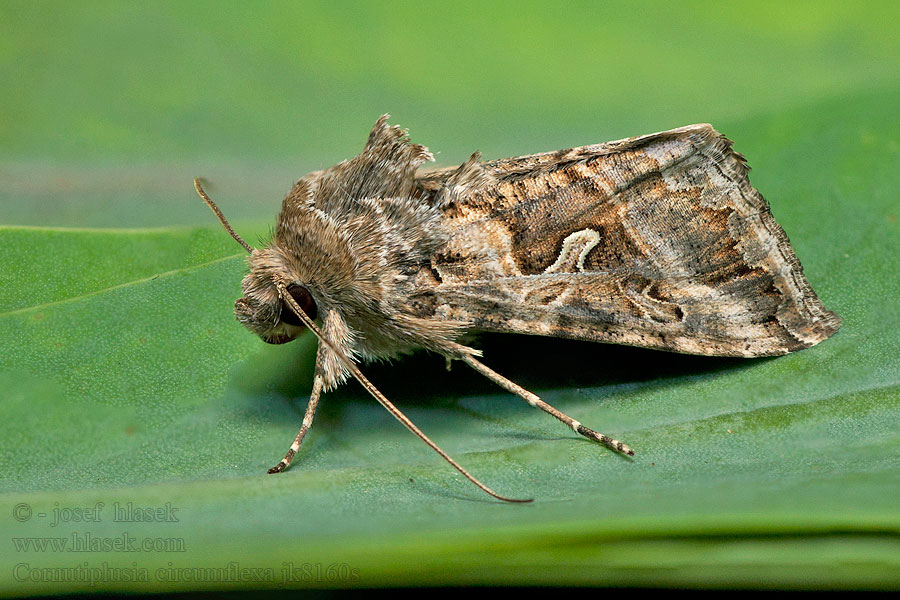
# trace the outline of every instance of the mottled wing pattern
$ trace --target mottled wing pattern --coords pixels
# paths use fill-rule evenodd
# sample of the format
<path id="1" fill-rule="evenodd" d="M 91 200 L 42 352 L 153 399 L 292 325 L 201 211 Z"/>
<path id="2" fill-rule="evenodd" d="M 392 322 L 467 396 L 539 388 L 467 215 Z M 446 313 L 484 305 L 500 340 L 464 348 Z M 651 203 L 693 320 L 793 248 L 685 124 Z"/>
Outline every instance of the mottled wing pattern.
<path id="1" fill-rule="evenodd" d="M 435 310 L 444 319 L 468 323 L 473 330 L 537 334 L 633 345 L 707 355 L 758 356 L 782 354 L 816 344 L 837 331 L 840 319 L 824 308 L 809 285 L 784 232 L 775 221 L 764 198 L 749 184 L 744 158 L 732 150 L 731 142 L 708 125 L 695 125 L 643 137 L 549 153 L 481 163 L 425 174 L 417 180 L 424 190 L 440 198 L 449 240 L 432 259 L 432 271 L 437 279 Z M 482 182 L 463 195 L 445 193 L 454 179 Z"/>

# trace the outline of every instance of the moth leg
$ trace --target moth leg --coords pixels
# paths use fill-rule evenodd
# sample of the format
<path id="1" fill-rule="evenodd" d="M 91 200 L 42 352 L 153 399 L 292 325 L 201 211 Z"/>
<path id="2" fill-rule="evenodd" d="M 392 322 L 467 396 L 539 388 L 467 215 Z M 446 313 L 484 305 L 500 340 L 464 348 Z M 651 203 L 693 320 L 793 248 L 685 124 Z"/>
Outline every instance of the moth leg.
<path id="1" fill-rule="evenodd" d="M 522 398 L 532 406 L 540 409 L 553 416 L 579 434 L 592 440 L 596 441 L 613 450 L 631 456 L 635 455 L 633 450 L 624 443 L 586 427 L 576 420 L 563 413 L 542 400 L 538 396 L 499 374 L 477 360 L 468 353 L 463 353 L 461 359 L 477 371 L 508 391 Z"/>
<path id="2" fill-rule="evenodd" d="M 308 405 L 300 428 L 293 442 L 284 457 L 278 464 L 267 471 L 270 474 L 278 473 L 287 469 L 290 465 L 313 421 L 323 386 L 323 377 L 317 373 L 314 378 L 313 387 Z"/>
<path id="3" fill-rule="evenodd" d="M 324 386 L 325 378 L 325 353 L 327 349 L 324 345 L 319 344 L 317 354 L 313 386 L 301 426 L 292 444 L 282 460 L 275 466 L 268 470 L 268 474 L 278 473 L 287 469 L 290 465 L 313 421 L 319 400 Z"/>

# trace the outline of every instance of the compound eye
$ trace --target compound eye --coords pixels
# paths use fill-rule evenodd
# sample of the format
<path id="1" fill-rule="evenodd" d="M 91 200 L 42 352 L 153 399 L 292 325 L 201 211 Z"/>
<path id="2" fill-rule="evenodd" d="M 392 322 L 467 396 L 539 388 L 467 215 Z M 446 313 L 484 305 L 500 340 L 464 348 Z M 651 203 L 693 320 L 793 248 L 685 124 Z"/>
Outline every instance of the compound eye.
<path id="1" fill-rule="evenodd" d="M 315 302 L 308 290 L 303 286 L 295 283 L 287 287 L 288 292 L 308 317 L 315 320 L 317 316 L 317 307 Z M 287 303 L 282 302 L 280 320 L 285 323 L 296 326 L 303 326 L 303 323 Z"/>

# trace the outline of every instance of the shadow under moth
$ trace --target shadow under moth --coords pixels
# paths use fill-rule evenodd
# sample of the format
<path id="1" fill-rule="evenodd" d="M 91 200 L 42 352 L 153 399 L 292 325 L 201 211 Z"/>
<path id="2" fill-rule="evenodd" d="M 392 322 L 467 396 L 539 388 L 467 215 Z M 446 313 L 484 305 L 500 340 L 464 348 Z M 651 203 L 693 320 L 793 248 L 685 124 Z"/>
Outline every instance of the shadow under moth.
<path id="1" fill-rule="evenodd" d="M 312 423 L 320 396 L 353 376 L 394 416 L 479 488 L 501 500 L 524 502 L 499 495 L 469 473 L 425 435 L 364 376 L 356 364 L 425 349 L 462 362 L 535 407 L 549 413 L 576 432 L 619 453 L 634 455 L 629 446 L 583 425 L 480 362 L 481 351 L 464 344 L 474 332 L 511 332 L 622 344 L 700 355 L 751 357 L 779 355 L 816 345 L 839 329 L 839 317 L 825 309 L 810 286 L 782 228 L 776 223 L 764 198 L 749 184 L 746 160 L 732 149 L 732 143 L 706 123 L 624 140 L 482 163 L 477 152 L 459 167 L 416 173 L 420 165 L 434 158 L 425 146 L 410 143 L 406 131 L 388 125 L 386 114 L 376 121 L 361 155 L 299 179 L 284 199 L 273 238 L 265 248 L 252 249 L 231 227 L 196 179 L 194 186 L 232 236 L 251 254 L 235 311 L 238 321 L 270 344 L 288 343 L 308 327 L 319 339 L 311 396 L 300 429 L 286 455 L 269 473 L 287 470 Z"/>

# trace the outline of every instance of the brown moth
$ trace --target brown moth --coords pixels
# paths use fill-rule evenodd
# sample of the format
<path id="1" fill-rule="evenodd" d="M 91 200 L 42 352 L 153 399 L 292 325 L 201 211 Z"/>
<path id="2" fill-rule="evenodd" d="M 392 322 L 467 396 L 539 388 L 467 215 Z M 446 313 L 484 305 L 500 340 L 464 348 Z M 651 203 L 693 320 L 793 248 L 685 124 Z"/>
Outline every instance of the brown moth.
<path id="1" fill-rule="evenodd" d="M 745 158 L 732 150 L 732 143 L 706 123 L 624 140 L 482 163 L 477 152 L 458 167 L 416 174 L 420 165 L 434 158 L 425 146 L 410 143 L 405 131 L 387 124 L 387 114 L 377 121 L 360 156 L 301 178 L 284 199 L 273 240 L 263 249 L 253 249 L 236 234 L 196 180 L 195 187 L 232 236 L 248 250 L 250 272 L 242 281 L 243 296 L 234 303 L 237 320 L 271 344 L 289 342 L 309 327 L 319 339 L 313 387 L 303 423 L 287 454 L 269 473 L 287 469 L 311 425 L 321 393 L 335 388 L 352 375 L 392 414 L 486 493 L 508 501 L 472 476 L 431 441 L 363 376 L 356 363 L 424 349 L 464 362 L 505 389 L 559 419 L 576 432 L 623 454 L 634 455 L 627 445 L 588 428 L 479 362 L 480 352 L 461 343 L 472 332 L 512 332 L 623 344 L 701 355 L 751 357 L 779 355 L 815 345 L 836 332 L 841 320 L 821 304 L 807 280 L 782 228 L 775 221 L 765 200 L 749 183 Z"/>

